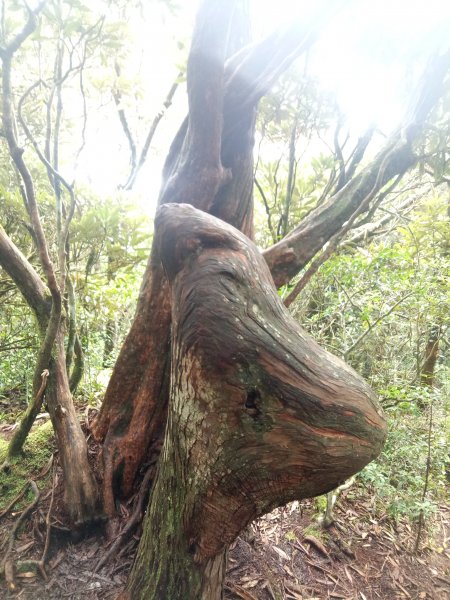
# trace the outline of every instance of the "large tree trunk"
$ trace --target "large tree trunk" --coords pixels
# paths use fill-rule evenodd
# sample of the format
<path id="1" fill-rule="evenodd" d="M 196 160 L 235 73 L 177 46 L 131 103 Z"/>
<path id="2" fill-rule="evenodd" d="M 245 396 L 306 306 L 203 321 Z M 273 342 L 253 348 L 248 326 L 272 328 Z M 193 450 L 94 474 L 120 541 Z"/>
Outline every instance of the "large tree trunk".
<path id="1" fill-rule="evenodd" d="M 253 232 L 253 159 L 254 129 L 257 103 L 281 72 L 301 53 L 313 43 L 318 25 L 327 13 L 304 24 L 294 23 L 283 32 L 275 34 L 258 45 L 242 47 L 248 40 L 246 0 L 207 0 L 202 3 L 194 32 L 188 67 L 189 114 L 174 139 L 166 161 L 159 203 L 187 202 L 230 223 L 251 237 Z M 153 247 L 142 285 L 134 322 L 121 350 L 110 381 L 101 410 L 92 430 L 96 439 L 104 442 L 104 457 L 105 473 L 103 489 L 106 513 L 113 515 L 115 498 L 130 493 L 138 469 L 149 453 L 158 452 L 162 442 L 167 411 L 170 352 L 170 304 L 168 287 L 157 250 Z"/>
<path id="2" fill-rule="evenodd" d="M 139 549 L 127 591 L 130 599 L 215 600 L 221 599 L 227 547 L 251 520 L 288 501 L 325 493 L 361 469 L 380 452 L 385 436 L 385 422 L 372 390 L 350 367 L 318 346 L 292 318 L 279 299 L 267 266 L 253 242 L 229 225 L 188 205 L 170 204 L 160 208 L 156 222 L 155 242 L 171 285 L 172 321 L 172 360 L 169 414 L 162 455 Z"/>
<path id="3" fill-rule="evenodd" d="M 172 143 L 165 165 L 159 204 L 186 202 L 233 225 L 251 237 L 253 208 L 252 196 L 253 168 L 252 154 L 256 108 L 259 100 L 294 59 L 311 46 L 321 25 L 330 15 L 328 3 L 319 7 L 316 15 L 300 24 L 295 22 L 258 44 L 241 47 L 246 40 L 246 27 L 242 26 L 246 0 L 203 0 L 194 32 L 187 73 L 189 113 Z M 157 456 L 162 443 L 167 418 L 170 354 L 170 307 L 169 290 L 157 249 L 154 245 L 145 273 L 134 322 L 119 355 L 99 414 L 93 428 L 94 437 L 103 445 L 104 475 L 103 490 L 106 513 L 114 516 L 116 499 L 131 494 L 137 471 L 144 462 Z M 306 219 L 294 233 L 264 254 L 276 284 L 282 285 L 298 272 L 351 217 L 368 196 L 374 195 L 392 176 L 404 173 L 417 160 L 411 148 L 422 123 L 438 97 L 449 56 L 435 61 L 401 130 L 387 142 L 385 147 L 369 166 L 350 180 L 330 201 L 323 204 Z"/>

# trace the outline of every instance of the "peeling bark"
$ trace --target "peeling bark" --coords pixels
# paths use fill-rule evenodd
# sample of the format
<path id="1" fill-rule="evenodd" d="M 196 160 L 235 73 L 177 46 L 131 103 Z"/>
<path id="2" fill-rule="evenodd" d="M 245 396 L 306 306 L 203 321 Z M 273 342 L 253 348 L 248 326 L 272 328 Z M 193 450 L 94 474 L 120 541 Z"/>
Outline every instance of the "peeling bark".
<path id="1" fill-rule="evenodd" d="M 362 378 L 343 362 L 318 346 L 300 327 L 280 301 L 267 266 L 255 245 L 233 227 L 188 205 L 168 204 L 158 210 L 155 239 L 171 288 L 172 316 L 172 360 L 169 414 L 162 455 L 138 553 L 127 590 L 130 599 L 173 598 L 215 600 L 221 598 L 226 549 L 247 524 L 259 516 L 291 500 L 323 494 L 336 487 L 379 454 L 386 436 L 385 422 L 374 394 Z"/>

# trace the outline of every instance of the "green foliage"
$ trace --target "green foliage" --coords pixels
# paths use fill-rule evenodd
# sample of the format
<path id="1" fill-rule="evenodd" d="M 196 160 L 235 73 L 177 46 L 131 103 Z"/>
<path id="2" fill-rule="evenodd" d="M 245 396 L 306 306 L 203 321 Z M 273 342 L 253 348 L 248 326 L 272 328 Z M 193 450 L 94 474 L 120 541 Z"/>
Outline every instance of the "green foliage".
<path id="1" fill-rule="evenodd" d="M 100 374 L 103 369 L 103 357 L 107 324 L 113 322 L 114 330 L 108 366 L 113 364 L 122 340 L 129 328 L 133 315 L 141 278 L 150 247 L 151 235 L 151 222 L 139 208 L 118 198 L 113 200 L 99 200 L 85 197 L 79 204 L 79 210 L 72 225 L 70 261 L 70 275 L 77 299 L 77 312 L 82 346 L 85 353 L 87 367 L 84 380 L 79 393 L 95 397 L 103 391 L 107 381 L 107 373 Z M 24 410 L 31 394 L 31 383 L 35 355 L 38 345 L 38 336 L 33 316 L 9 278 L 0 271 L 0 419 L 7 421 L 17 419 L 17 410 Z M 11 223 L 16 223 L 16 228 L 9 228 L 16 242 L 34 261 L 35 253 L 30 237 L 26 229 L 20 230 L 16 221 L 20 206 L 9 203 L 0 208 L 0 220 L 3 219 L 3 208 L 7 212 L 4 222 L 8 224 L 8 214 L 12 214 Z"/>
<path id="2" fill-rule="evenodd" d="M 450 236 L 446 197 L 434 194 L 425 198 L 409 216 L 406 226 L 403 222 L 387 236 L 354 247 L 349 245 L 322 266 L 317 277 L 313 279 L 294 309 L 300 320 L 321 344 L 342 355 L 367 378 L 379 395 L 388 420 L 389 435 L 381 456 L 365 468 L 360 477 L 370 493 L 375 494 L 381 511 L 386 511 L 394 518 L 407 517 L 415 522 L 422 510 L 425 517 L 432 515 L 445 497 L 448 486 L 447 474 L 449 468 L 448 441 L 450 437 L 449 411 L 450 407 L 450 360 L 443 348 L 450 324 L 448 310 L 450 299 L 448 243 Z M 425 348 L 432 328 L 436 323 L 440 327 L 442 347 L 435 370 L 435 384 L 433 388 L 420 384 L 420 374 L 424 359 Z M 431 408 L 433 413 L 431 434 L 429 479 L 426 497 L 422 500 L 426 474 L 430 413 Z M 403 298 L 401 302 L 390 312 L 395 303 Z"/>
<path id="3" fill-rule="evenodd" d="M 445 417 L 450 406 L 449 397 L 442 399 L 442 394 L 424 387 L 416 386 L 399 388 L 396 386 L 390 390 L 381 390 L 390 393 L 390 397 L 383 398 L 385 403 L 392 399 L 396 404 L 390 404 L 386 410 L 389 426 L 389 432 L 386 444 L 382 454 L 377 460 L 367 466 L 360 475 L 362 481 L 376 493 L 379 503 L 394 517 L 406 516 L 413 520 L 417 519 L 422 510 L 427 517 L 436 511 L 438 502 L 444 501 L 447 487 L 446 472 L 449 460 L 447 444 L 450 433 L 450 429 Z M 431 456 L 429 478 L 429 491 L 426 498 L 422 500 L 427 464 L 430 409 L 433 405 L 433 418 L 431 440 Z"/>

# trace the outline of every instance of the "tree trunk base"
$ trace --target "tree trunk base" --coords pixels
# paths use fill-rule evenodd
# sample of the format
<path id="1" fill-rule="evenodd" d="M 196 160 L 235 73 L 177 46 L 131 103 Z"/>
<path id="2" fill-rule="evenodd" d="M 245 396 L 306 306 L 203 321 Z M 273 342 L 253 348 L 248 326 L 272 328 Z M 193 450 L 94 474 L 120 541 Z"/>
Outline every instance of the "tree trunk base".
<path id="1" fill-rule="evenodd" d="M 60 334 L 57 339 L 57 347 L 56 356 L 52 361 L 46 396 L 47 404 L 55 433 L 59 450 L 59 455 L 65 479 L 65 501 L 72 523 L 77 527 L 83 527 L 99 520 L 102 514 L 100 508 L 98 489 L 97 484 L 88 461 L 87 443 L 76 414 L 69 388 L 64 353 L 64 338 Z"/>

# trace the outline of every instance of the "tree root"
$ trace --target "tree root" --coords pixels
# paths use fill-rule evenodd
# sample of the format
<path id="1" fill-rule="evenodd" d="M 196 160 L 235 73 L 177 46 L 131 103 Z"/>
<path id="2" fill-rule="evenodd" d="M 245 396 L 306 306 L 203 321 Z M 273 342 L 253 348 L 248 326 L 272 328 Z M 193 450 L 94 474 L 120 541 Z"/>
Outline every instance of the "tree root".
<path id="1" fill-rule="evenodd" d="M 51 522 L 51 514 L 54 500 L 56 468 L 54 466 L 53 475 L 53 481 L 50 502 L 45 522 L 46 524 L 46 531 L 44 547 L 41 558 L 37 560 L 31 559 L 15 563 L 9 558 L 13 548 L 16 534 L 21 524 L 37 505 L 41 495 L 36 483 L 34 480 L 29 480 L 17 497 L 10 503 L 0 516 L 7 514 L 14 504 L 22 498 L 29 485 L 34 495 L 33 501 L 26 507 L 17 520 L 10 534 L 8 544 L 0 571 L 4 574 L 8 589 L 12 592 L 16 590 L 16 586 L 14 574 L 16 570 L 23 570 L 24 566 L 28 568 L 33 567 L 40 572 L 44 580 L 48 579 L 45 567 L 50 542 Z M 39 477 L 45 476 L 51 467 L 53 462 L 53 455 L 47 466 Z"/>
<path id="2" fill-rule="evenodd" d="M 23 497 L 29 485 L 29 484 L 28 480 L 19 493 L 8 505 L 0 514 L 0 519 L 7 515 L 17 502 L 19 502 Z"/>
<path id="3" fill-rule="evenodd" d="M 13 507 L 21 500 L 31 482 L 27 481 L 19 493 L 8 505 L 0 514 L 0 519 L 1 519 L 10 512 Z M 53 464 L 54 458 L 53 453 L 47 464 L 43 469 L 40 474 L 34 478 L 37 480 L 44 478 L 50 470 Z"/>
<path id="4" fill-rule="evenodd" d="M 155 468 L 155 463 L 153 462 L 148 468 L 141 485 L 134 510 L 130 518 L 124 528 L 117 535 L 108 551 L 103 555 L 95 567 L 92 573 L 97 573 L 118 551 L 135 528 L 142 520 L 144 501 L 147 495 L 149 483 L 154 474 Z"/>
<path id="5" fill-rule="evenodd" d="M 40 496 L 40 492 L 34 480 L 30 480 L 26 487 L 30 486 L 34 495 L 34 499 L 18 518 L 10 534 L 6 551 L 2 564 L 2 570 L 4 573 L 8 589 L 13 592 L 16 588 L 14 577 L 14 566 L 9 557 L 13 548 L 15 536 L 21 524 L 32 511 L 38 503 Z"/>

